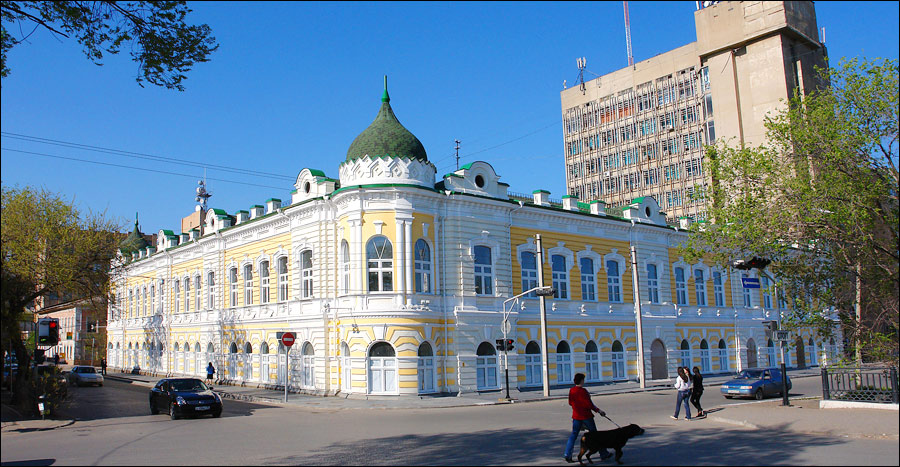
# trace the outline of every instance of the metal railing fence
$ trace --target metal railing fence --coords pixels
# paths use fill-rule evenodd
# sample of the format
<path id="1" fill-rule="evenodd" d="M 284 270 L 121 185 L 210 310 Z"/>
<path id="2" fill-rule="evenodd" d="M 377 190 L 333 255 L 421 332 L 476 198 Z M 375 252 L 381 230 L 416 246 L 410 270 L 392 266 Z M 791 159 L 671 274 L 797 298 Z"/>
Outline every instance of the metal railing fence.
<path id="1" fill-rule="evenodd" d="M 824 400 L 832 400 L 897 404 L 900 399 L 898 395 L 898 373 L 896 367 L 866 367 L 840 368 L 828 367 L 821 370 Z"/>

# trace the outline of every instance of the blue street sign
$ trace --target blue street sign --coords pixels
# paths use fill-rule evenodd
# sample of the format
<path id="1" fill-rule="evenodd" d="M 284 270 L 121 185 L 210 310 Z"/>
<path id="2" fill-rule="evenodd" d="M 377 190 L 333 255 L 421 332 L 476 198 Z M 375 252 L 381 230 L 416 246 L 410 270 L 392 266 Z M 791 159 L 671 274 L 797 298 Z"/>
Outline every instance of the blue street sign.
<path id="1" fill-rule="evenodd" d="M 759 289 L 760 287 L 760 280 L 757 278 L 749 278 L 743 277 L 742 280 L 743 288 L 751 289 L 752 288 Z"/>

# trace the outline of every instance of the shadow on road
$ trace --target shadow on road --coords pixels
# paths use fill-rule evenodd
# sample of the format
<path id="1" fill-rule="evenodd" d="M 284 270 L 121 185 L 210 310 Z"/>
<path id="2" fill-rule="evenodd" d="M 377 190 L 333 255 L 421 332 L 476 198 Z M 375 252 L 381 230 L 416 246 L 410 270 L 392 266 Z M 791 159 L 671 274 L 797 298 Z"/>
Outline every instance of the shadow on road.
<path id="1" fill-rule="evenodd" d="M 562 457 L 567 433 L 562 431 L 509 429 L 503 430 L 477 431 L 469 434 L 421 435 L 381 438 L 361 441 L 341 441 L 301 455 L 262 458 L 260 462 L 265 464 L 302 465 L 496 465 L 544 464 L 558 460 L 560 464 L 566 464 Z M 643 436 L 631 439 L 624 449 L 623 463 L 631 465 L 723 465 L 795 464 L 801 461 L 801 457 L 794 458 L 794 453 L 801 453 L 805 448 L 846 443 L 842 440 L 786 431 L 786 425 L 763 431 L 747 430 L 722 430 L 718 427 L 700 426 L 687 431 L 669 426 L 649 426 Z M 779 453 L 777 458 L 772 457 L 773 452 Z M 575 454 L 579 451 L 576 443 Z"/>

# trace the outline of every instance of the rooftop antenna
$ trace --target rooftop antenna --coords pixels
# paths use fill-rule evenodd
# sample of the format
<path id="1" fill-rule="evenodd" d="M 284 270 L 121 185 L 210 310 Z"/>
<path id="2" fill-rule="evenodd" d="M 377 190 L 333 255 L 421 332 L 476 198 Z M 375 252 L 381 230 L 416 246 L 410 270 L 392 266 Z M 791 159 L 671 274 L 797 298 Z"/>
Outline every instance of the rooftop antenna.
<path id="1" fill-rule="evenodd" d="M 459 158 L 460 140 L 456 139 L 458 140 L 455 140 L 456 146 L 455 145 L 456 155 L 456 169 L 458 172 L 459 168 Z"/>
<path id="2" fill-rule="evenodd" d="M 631 38 L 629 17 L 628 2 L 623 0 L 624 12 L 625 27 L 626 39 L 626 45 L 628 61 L 628 65 L 633 68 L 634 62 L 633 58 Z"/>
<path id="3" fill-rule="evenodd" d="M 196 189 L 197 194 L 195 199 L 198 203 L 196 207 L 195 206 L 195 211 L 205 211 L 207 208 L 207 201 L 212 195 L 206 189 L 206 169 L 204 169 L 204 179 L 198 181 L 198 186 Z"/>
<path id="4" fill-rule="evenodd" d="M 583 73 L 586 66 L 586 57 L 581 57 L 577 59 L 577 64 L 579 71 L 578 81 L 583 94 L 586 92 L 586 87 L 584 83 Z"/>

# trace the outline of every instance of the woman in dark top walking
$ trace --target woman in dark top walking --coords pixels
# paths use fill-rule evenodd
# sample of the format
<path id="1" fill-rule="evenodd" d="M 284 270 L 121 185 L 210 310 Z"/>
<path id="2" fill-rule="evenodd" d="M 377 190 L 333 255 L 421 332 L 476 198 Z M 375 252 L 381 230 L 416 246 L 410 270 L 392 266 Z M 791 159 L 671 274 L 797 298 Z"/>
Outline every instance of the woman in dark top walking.
<path id="1" fill-rule="evenodd" d="M 702 417 L 706 415 L 701 406 L 700 401 L 703 391 L 703 378 L 698 367 L 693 367 L 692 384 L 692 390 L 690 398 L 690 402 L 698 410 L 697 417 Z"/>

